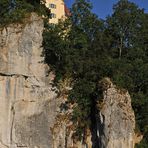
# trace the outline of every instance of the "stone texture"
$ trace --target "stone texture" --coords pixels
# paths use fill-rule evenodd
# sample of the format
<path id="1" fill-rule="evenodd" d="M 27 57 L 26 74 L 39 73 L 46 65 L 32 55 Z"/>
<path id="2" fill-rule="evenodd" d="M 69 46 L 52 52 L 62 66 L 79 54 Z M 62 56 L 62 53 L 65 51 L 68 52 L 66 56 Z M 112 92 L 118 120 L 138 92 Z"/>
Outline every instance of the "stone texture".
<path id="1" fill-rule="evenodd" d="M 134 112 L 131 105 L 131 99 L 129 93 L 125 90 L 117 88 L 110 80 L 109 78 L 104 78 L 101 83 L 101 85 L 103 89 L 103 99 L 101 103 L 99 101 L 98 106 L 98 111 L 99 109 L 98 116 L 97 114 L 99 121 L 98 119 L 97 126 L 98 130 L 97 135 L 99 140 L 100 148 L 134 148 L 135 143 L 134 139 L 135 135 L 134 128 L 135 130 L 135 119 Z"/>
<path id="2" fill-rule="evenodd" d="M 37 76 L 44 76 L 44 71 L 41 70 L 43 65 L 44 64 L 39 64 L 37 63 L 43 61 L 43 58 L 40 56 L 42 51 L 41 44 L 42 46 L 42 40 L 43 22 L 42 20 L 36 17 L 36 15 L 32 15 L 30 19 L 28 19 L 26 24 L 13 24 L 5 28 L 0 29 L 0 72 L 4 74 L 11 75 L 15 74 L 19 75 L 32 76 L 36 75 Z"/>
<path id="3" fill-rule="evenodd" d="M 48 66 L 43 63 L 43 57 L 41 57 L 42 51 L 41 44 L 42 46 L 42 41 L 43 23 L 42 19 L 35 14 L 31 14 L 31 15 L 24 24 L 13 24 L 5 28 L 0 29 L 0 94 L 0 148 L 16 148 L 20 147 L 29 148 L 48 148 L 52 147 L 52 138 L 50 127 L 53 126 L 56 114 L 56 94 L 53 87 L 49 84 L 52 80 L 52 75 L 46 78 L 46 71 L 48 70 Z"/>
<path id="4" fill-rule="evenodd" d="M 83 135 L 85 135 L 82 139 L 82 141 L 79 141 L 74 138 L 73 135 L 76 131 L 76 125 L 74 125 L 70 119 L 71 119 L 72 114 L 73 110 L 73 106 L 69 104 L 66 104 L 67 100 L 67 96 L 62 95 L 62 97 L 58 99 L 61 100 L 61 104 L 67 105 L 68 110 L 61 110 L 61 112 L 58 112 L 58 117 L 57 115 L 56 121 L 52 129 L 53 143 L 53 147 L 56 148 L 112 148 L 134 148 L 136 142 L 136 138 L 140 138 L 141 137 L 137 137 L 135 131 L 134 132 L 135 126 L 135 119 L 134 112 L 131 105 L 131 99 L 129 94 L 126 90 L 119 88 L 113 84 L 109 78 L 105 78 L 101 81 L 100 85 L 102 89 L 102 98 L 98 99 L 98 101 L 94 103 L 94 111 L 92 117 L 93 121 L 94 119 L 94 124 L 92 120 L 93 125 L 91 129 L 87 129 Z M 66 92 L 65 89 L 64 92 Z"/>
<path id="5" fill-rule="evenodd" d="M 83 137 L 81 141 L 80 141 L 74 136 L 77 128 L 77 125 L 72 122 L 74 121 L 71 120 L 73 112 L 73 107 L 77 104 L 71 104 L 68 100 L 68 96 L 69 92 L 72 88 L 72 79 L 70 78 L 65 78 L 65 79 L 59 82 L 59 87 L 60 94 L 58 97 L 58 108 L 59 108 L 54 125 L 51 129 L 52 133 L 53 143 L 53 148 L 92 148 L 91 135 L 90 129 L 87 129 L 85 133 L 85 139 L 83 135 Z"/>
<path id="6" fill-rule="evenodd" d="M 103 83 L 101 84 L 103 89 L 103 97 L 101 103 L 99 100 L 97 108 L 95 103 L 94 105 L 94 109 L 99 111 L 94 115 L 96 121 L 93 129 L 86 129 L 84 138 L 81 142 L 72 137 L 76 130 L 76 127 L 71 120 L 73 109 L 72 105 L 68 103 L 68 110 L 65 110 L 62 106 L 67 104 L 68 91 L 71 90 L 70 83 L 71 81 L 62 82 L 60 87 L 63 92 L 57 97 L 56 93 L 57 89 L 52 86 L 52 82 L 55 74 L 51 73 L 47 76 L 47 72 L 50 68 L 45 64 L 43 63 L 44 59 L 41 55 L 42 53 L 42 44 L 43 20 L 35 14 L 33 12 L 30 17 L 22 24 L 14 24 L 10 25 L 5 28 L 0 28 L 0 148 L 55 148 L 93 148 L 91 147 L 100 148 L 133 148 L 135 143 L 135 138 L 137 142 L 139 139 L 134 132 L 135 124 L 135 120 L 134 113 L 131 106 L 131 99 L 127 91 L 123 91 L 119 89 L 108 79 L 104 79 Z M 93 139 L 95 134 L 95 141 Z"/>
<path id="7" fill-rule="evenodd" d="M 70 119 L 71 119 L 71 111 L 69 110 L 67 110 L 67 112 L 63 114 L 64 113 L 59 114 L 59 117 L 58 115 L 55 123 L 52 129 L 53 143 L 53 148 L 92 148 L 91 133 L 89 129 L 86 132 L 85 139 L 81 138 L 83 139 L 80 141 L 79 140 L 74 138 L 74 136 L 73 136 L 76 131 L 76 127 Z"/>

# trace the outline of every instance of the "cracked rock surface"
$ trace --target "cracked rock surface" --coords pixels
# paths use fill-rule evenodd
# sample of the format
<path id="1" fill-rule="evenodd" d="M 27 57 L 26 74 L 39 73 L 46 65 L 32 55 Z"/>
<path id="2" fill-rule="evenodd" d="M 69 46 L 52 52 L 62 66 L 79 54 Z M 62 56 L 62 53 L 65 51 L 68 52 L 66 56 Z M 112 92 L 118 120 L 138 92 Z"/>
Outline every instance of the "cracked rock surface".
<path id="1" fill-rule="evenodd" d="M 49 68 L 43 62 L 43 57 L 41 57 L 42 51 L 41 44 L 42 46 L 42 41 L 43 23 L 42 19 L 35 14 L 31 14 L 31 16 L 25 24 L 14 24 L 10 25 L 5 28 L 0 28 L 0 148 L 16 148 L 20 147 L 29 148 L 48 148 L 52 145 L 52 141 L 50 127 L 53 126 L 54 119 L 56 112 L 56 94 L 51 85 L 49 85 L 51 77 L 46 77 L 46 71 Z"/>
<path id="2" fill-rule="evenodd" d="M 119 88 L 115 85 L 113 84 L 109 78 L 104 78 L 102 82 L 103 92 L 103 99 L 101 105 L 100 104 L 98 108 L 99 112 L 96 116 L 97 124 L 97 132 L 98 142 L 100 146 L 100 148 L 134 148 L 136 135 L 135 134 L 135 117 L 134 112 L 131 105 L 131 99 L 129 94 L 126 90 Z"/>
<path id="3" fill-rule="evenodd" d="M 135 142 L 135 135 L 134 131 L 135 125 L 135 117 L 131 105 L 131 98 L 127 91 L 123 91 L 115 86 L 109 79 L 105 79 L 103 94 L 102 102 L 98 104 L 94 102 L 92 118 L 96 122 L 93 122 L 93 129 L 87 129 L 84 140 L 78 141 L 73 138 L 73 134 L 76 130 L 74 124 L 70 119 L 73 111 L 72 107 L 65 111 L 60 110 L 61 104 L 65 104 L 67 101 L 67 96 L 64 98 L 63 96 L 58 98 L 56 93 L 56 89 L 51 85 L 55 74 L 51 73 L 47 77 L 47 71 L 49 71 L 49 67 L 43 63 L 44 59 L 42 56 L 42 47 L 43 20 L 35 14 L 33 12 L 24 24 L 12 24 L 4 28 L 0 28 L 0 148 L 87 148 L 134 148 Z"/>

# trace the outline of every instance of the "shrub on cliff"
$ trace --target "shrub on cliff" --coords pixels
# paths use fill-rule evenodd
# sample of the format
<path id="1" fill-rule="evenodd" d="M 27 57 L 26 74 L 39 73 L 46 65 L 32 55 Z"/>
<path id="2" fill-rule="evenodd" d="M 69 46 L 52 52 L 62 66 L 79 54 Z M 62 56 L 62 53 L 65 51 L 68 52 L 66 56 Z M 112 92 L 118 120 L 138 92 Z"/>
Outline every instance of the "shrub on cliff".
<path id="1" fill-rule="evenodd" d="M 4 26 L 9 24 L 11 23 L 22 22 L 24 18 L 30 14 L 31 12 L 35 12 L 39 14 L 40 15 L 48 16 L 49 18 L 49 12 L 47 8 L 46 9 L 44 1 L 38 2 L 40 1 L 37 1 L 33 0 L 35 1 L 19 0 L 1 0 L 0 3 L 0 26 Z"/>

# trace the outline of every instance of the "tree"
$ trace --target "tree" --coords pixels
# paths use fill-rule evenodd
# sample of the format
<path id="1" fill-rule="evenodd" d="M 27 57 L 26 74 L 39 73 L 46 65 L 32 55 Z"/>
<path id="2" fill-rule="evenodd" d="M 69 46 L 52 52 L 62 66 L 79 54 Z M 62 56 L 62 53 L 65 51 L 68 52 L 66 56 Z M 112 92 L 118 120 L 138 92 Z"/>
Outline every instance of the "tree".
<path id="1" fill-rule="evenodd" d="M 31 1 L 25 0 L 1 0 L 0 3 L 0 17 L 1 17 L 0 21 L 0 25 L 7 25 L 11 23 L 19 22 L 21 23 L 23 19 L 24 18 L 29 15 L 30 15 L 31 12 L 35 12 L 39 15 L 43 16 L 43 14 L 45 18 L 49 18 L 49 14 L 50 16 L 48 9 L 45 5 L 44 0 L 35 0 Z"/>
<path id="2" fill-rule="evenodd" d="M 128 1 L 129 0 L 120 0 L 113 8 L 113 12 L 112 16 L 107 18 L 107 24 L 108 32 L 112 37 L 113 38 L 112 47 L 117 53 L 116 48 L 118 51 L 118 55 L 115 56 L 119 58 L 120 60 L 122 56 L 123 56 L 128 53 L 127 49 L 133 47 L 133 43 L 135 38 L 137 34 L 137 31 L 140 30 L 141 26 L 141 18 L 144 12 L 143 10 L 138 8 L 138 6 L 133 3 Z"/>
<path id="3" fill-rule="evenodd" d="M 53 28 L 52 28 L 47 25 L 44 34 L 44 40 L 43 44 L 44 48 L 45 60 L 55 71 L 58 79 L 64 79 L 67 75 L 73 78 L 73 88 L 70 92 L 69 97 L 69 102 L 77 104 L 74 110 L 72 119 L 74 120 L 78 127 L 79 136 L 84 132 L 86 128 L 92 124 L 93 109 L 95 105 L 96 99 L 101 98 L 101 90 L 98 91 L 98 81 L 107 76 L 111 78 L 119 87 L 126 88 L 132 96 L 132 102 L 136 115 L 137 124 L 144 136 L 144 146 L 147 141 L 148 128 L 146 123 L 148 118 L 147 108 L 148 104 L 147 98 L 148 94 L 148 79 L 147 75 L 148 67 L 148 34 L 148 15 L 135 4 L 126 0 L 121 0 L 113 7 L 113 15 L 109 17 L 105 21 L 101 20 L 94 14 L 91 11 L 92 5 L 85 0 L 76 0 L 71 10 L 72 15 L 65 21 L 60 23 Z"/>
<path id="4" fill-rule="evenodd" d="M 91 12 L 91 4 L 84 0 L 77 0 L 74 4 L 71 10 L 72 15 L 64 22 L 60 23 L 53 28 L 47 28 L 44 33 L 44 52 L 46 56 L 45 60 L 48 64 L 52 66 L 56 72 L 56 75 L 61 76 L 62 78 L 66 75 L 70 75 L 74 81 L 73 88 L 69 95 L 69 101 L 77 103 L 78 105 L 74 110 L 73 120 L 82 122 L 78 122 L 78 129 L 83 129 L 82 132 L 84 132 L 85 128 L 91 125 L 87 123 L 91 122 L 91 118 L 90 120 L 91 113 L 92 99 L 96 90 L 97 76 L 97 70 L 92 68 L 97 64 L 92 62 L 95 54 L 91 48 L 92 43 L 95 39 L 96 33 L 101 32 L 103 23 L 98 19 L 96 15 Z"/>
<path id="5" fill-rule="evenodd" d="M 16 1 L 14 0 L 9 0 L 10 5 L 9 6 L 9 12 L 13 11 L 15 9 L 16 5 Z"/>
<path id="6" fill-rule="evenodd" d="M 91 12 L 92 8 L 92 4 L 89 1 L 85 0 L 76 0 L 72 7 L 71 11 L 72 15 L 71 14 L 72 25 L 79 28 L 81 30 L 85 33 L 86 33 L 87 36 L 89 41 L 93 39 L 95 34 L 97 33 L 95 32 L 99 30 L 97 23 L 98 24 L 100 23 L 100 21 L 95 14 Z"/>
<path id="7" fill-rule="evenodd" d="M 148 116 L 148 112 L 147 108 L 148 104 L 147 98 L 148 92 L 148 79 L 147 75 L 148 67 L 148 50 L 147 33 L 148 29 L 147 20 L 147 14 L 145 14 L 143 9 L 138 8 L 138 6 L 133 3 L 126 0 L 120 0 L 113 8 L 113 15 L 107 18 L 105 34 L 110 38 L 109 43 L 110 41 L 108 48 L 111 49 L 110 54 L 113 63 L 111 66 L 112 72 L 111 76 L 114 81 L 120 86 L 127 89 L 130 93 L 132 97 L 132 103 L 136 116 L 136 123 L 140 130 L 144 135 L 144 139 L 143 141 L 147 142 L 148 132 L 147 128 L 148 120 L 147 122 Z"/>

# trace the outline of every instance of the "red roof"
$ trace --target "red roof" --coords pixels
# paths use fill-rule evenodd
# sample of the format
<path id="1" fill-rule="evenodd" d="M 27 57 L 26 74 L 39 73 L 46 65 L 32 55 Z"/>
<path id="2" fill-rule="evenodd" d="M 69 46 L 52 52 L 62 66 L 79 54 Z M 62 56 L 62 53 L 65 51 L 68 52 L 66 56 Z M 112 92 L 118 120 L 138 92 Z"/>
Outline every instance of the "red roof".
<path id="1" fill-rule="evenodd" d="M 69 9 L 66 5 L 64 5 L 65 13 L 66 16 L 71 16 L 71 13 Z"/>

